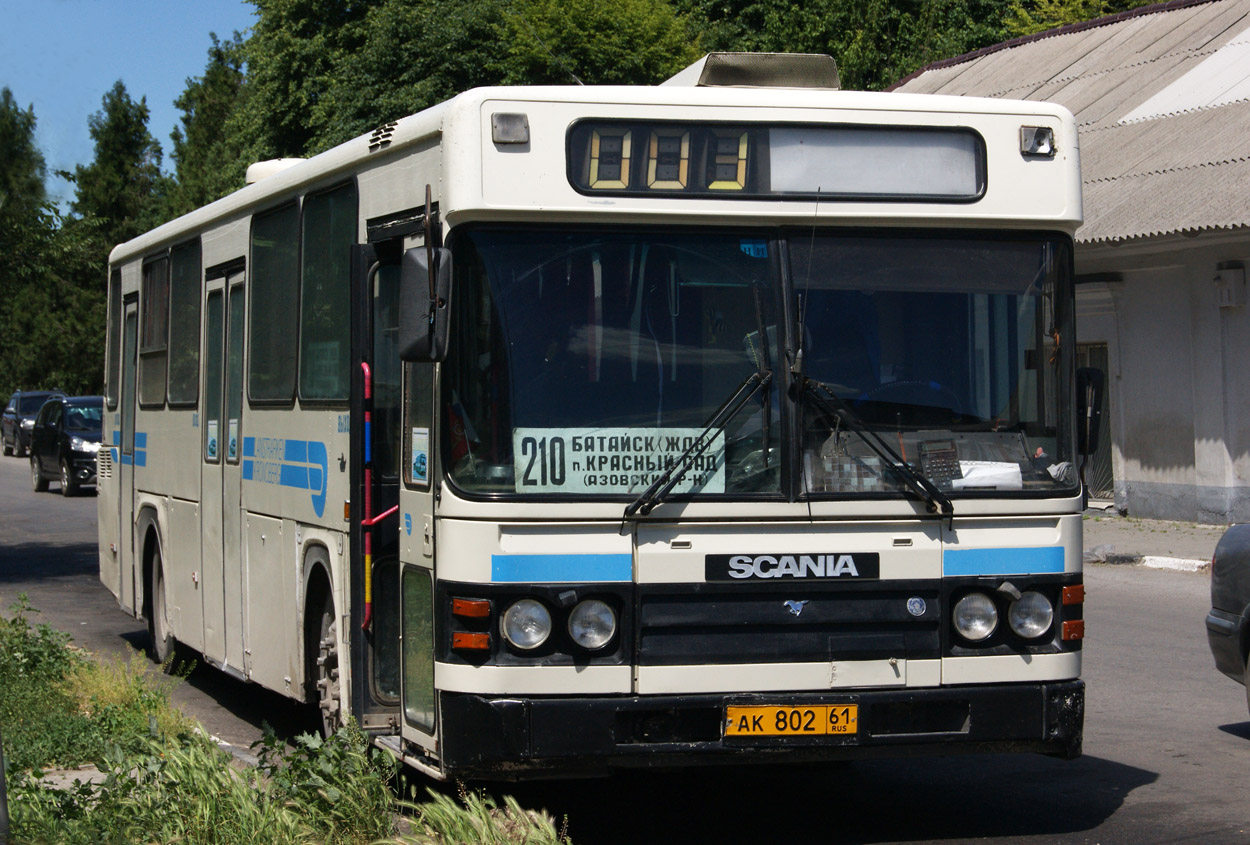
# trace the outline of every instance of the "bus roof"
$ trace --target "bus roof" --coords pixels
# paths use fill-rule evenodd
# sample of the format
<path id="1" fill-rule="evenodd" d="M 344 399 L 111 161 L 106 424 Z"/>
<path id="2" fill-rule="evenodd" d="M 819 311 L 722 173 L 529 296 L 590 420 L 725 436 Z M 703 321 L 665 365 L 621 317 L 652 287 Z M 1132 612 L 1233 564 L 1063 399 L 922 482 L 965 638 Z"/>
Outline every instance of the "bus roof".
<path id="1" fill-rule="evenodd" d="M 353 172 L 381 153 L 390 159 L 406 148 L 440 134 L 459 117 L 474 121 L 484 102 L 499 101 L 538 104 L 680 107 L 821 111 L 826 122 L 832 112 L 943 116 L 966 115 L 972 123 L 979 116 L 1017 116 L 1023 119 L 1047 119 L 1057 123 L 1075 139 L 1075 123 L 1070 112 L 1062 106 L 1046 102 L 931 95 L 833 90 L 821 88 L 710 87 L 685 84 L 665 84 L 657 86 L 521 86 L 476 88 L 287 167 L 244 188 L 115 247 L 109 257 L 112 265 L 148 254 L 163 245 L 172 244 L 211 224 L 254 212 L 275 201 Z"/>

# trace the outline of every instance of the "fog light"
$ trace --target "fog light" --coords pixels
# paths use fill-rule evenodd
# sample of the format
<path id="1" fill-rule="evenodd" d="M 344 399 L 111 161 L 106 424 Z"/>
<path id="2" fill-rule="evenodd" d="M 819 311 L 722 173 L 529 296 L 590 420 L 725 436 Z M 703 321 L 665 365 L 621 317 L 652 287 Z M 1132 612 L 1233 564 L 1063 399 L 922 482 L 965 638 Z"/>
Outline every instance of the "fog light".
<path id="1" fill-rule="evenodd" d="M 992 598 L 982 593 L 970 593 L 962 598 L 956 603 L 953 613 L 954 626 L 960 635 L 969 641 L 981 641 L 992 635 L 997 627 L 998 619 L 997 609 Z"/>
<path id="2" fill-rule="evenodd" d="M 615 633 L 617 625 L 616 615 L 608 603 L 595 599 L 588 599 L 578 604 L 569 616 L 568 629 L 571 638 L 580 646 L 588 650 L 593 650 L 601 648 L 611 641 Z"/>
<path id="3" fill-rule="evenodd" d="M 552 628 L 552 620 L 549 612 L 544 605 L 534 599 L 522 599 L 511 605 L 504 613 L 500 622 L 501 633 L 513 646 L 525 650 L 529 650 L 539 647 L 549 638 Z"/>
<path id="4" fill-rule="evenodd" d="M 1053 618 L 1053 606 L 1047 597 L 1035 591 L 1023 592 L 1019 599 L 1011 603 L 1008 613 L 1009 625 L 1016 634 L 1028 640 L 1042 636 L 1050 629 Z"/>

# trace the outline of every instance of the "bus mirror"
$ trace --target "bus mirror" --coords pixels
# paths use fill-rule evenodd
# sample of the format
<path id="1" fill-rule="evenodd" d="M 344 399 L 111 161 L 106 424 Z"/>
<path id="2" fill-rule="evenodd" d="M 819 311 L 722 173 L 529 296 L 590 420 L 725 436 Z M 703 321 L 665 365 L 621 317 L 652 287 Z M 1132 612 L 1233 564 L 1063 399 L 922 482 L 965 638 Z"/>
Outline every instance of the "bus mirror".
<path id="1" fill-rule="evenodd" d="M 434 267 L 429 266 L 426 246 L 406 250 L 401 262 L 399 301 L 399 348 L 401 360 L 411 362 L 436 362 L 444 359 L 448 345 L 452 263 L 450 251 L 444 248 L 433 249 Z"/>
<path id="2" fill-rule="evenodd" d="M 1077 438 L 1077 451 L 1081 456 L 1091 455 L 1097 450 L 1101 431 L 1101 421 L 1105 383 L 1105 375 L 1101 370 L 1094 368 L 1078 368 L 1076 374 L 1078 427 Z"/>

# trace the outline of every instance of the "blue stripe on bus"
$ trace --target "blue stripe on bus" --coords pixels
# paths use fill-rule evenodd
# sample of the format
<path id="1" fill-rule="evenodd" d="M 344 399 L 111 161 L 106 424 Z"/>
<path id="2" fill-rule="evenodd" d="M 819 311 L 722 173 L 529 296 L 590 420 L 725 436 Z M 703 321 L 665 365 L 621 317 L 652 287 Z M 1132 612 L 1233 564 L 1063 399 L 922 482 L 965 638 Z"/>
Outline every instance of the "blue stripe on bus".
<path id="1" fill-rule="evenodd" d="M 308 459 L 308 441 L 288 439 L 284 443 L 284 451 L 283 460 L 287 462 L 292 462 L 305 463 Z"/>
<path id="2" fill-rule="evenodd" d="M 492 567 L 491 578 L 492 582 L 513 583 L 546 582 L 603 582 L 632 580 L 632 555 L 628 553 L 616 554 L 574 554 L 492 555 Z"/>
<path id="3" fill-rule="evenodd" d="M 254 461 L 250 460 L 244 460 L 242 463 L 242 479 L 252 481 L 254 469 Z"/>
<path id="4" fill-rule="evenodd" d="M 1065 572 L 1065 556 L 1063 547 L 1048 547 L 1016 548 L 948 549 L 943 552 L 943 576 L 1016 575 L 1027 574 L 1061 573 Z"/>
<path id="5" fill-rule="evenodd" d="M 145 449 L 146 447 L 147 436 L 146 432 L 140 432 L 136 431 L 134 434 L 134 446 L 138 449 Z"/>
<path id="6" fill-rule="evenodd" d="M 245 436 L 243 440 L 243 457 L 255 457 L 255 437 Z"/>

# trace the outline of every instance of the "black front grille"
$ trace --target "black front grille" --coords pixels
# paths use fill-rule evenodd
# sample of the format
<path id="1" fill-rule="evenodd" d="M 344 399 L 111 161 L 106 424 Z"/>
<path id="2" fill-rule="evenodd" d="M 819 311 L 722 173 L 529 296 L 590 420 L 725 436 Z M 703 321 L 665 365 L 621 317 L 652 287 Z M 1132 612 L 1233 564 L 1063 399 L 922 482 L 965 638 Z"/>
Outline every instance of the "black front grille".
<path id="1" fill-rule="evenodd" d="M 688 584 L 639 587 L 637 664 L 642 665 L 738 664 L 848 660 L 937 658 L 941 656 L 941 631 L 940 584 L 935 581 L 855 583 L 851 584 L 751 585 Z M 922 599 L 925 609 L 918 616 L 908 610 L 910 599 Z"/>

